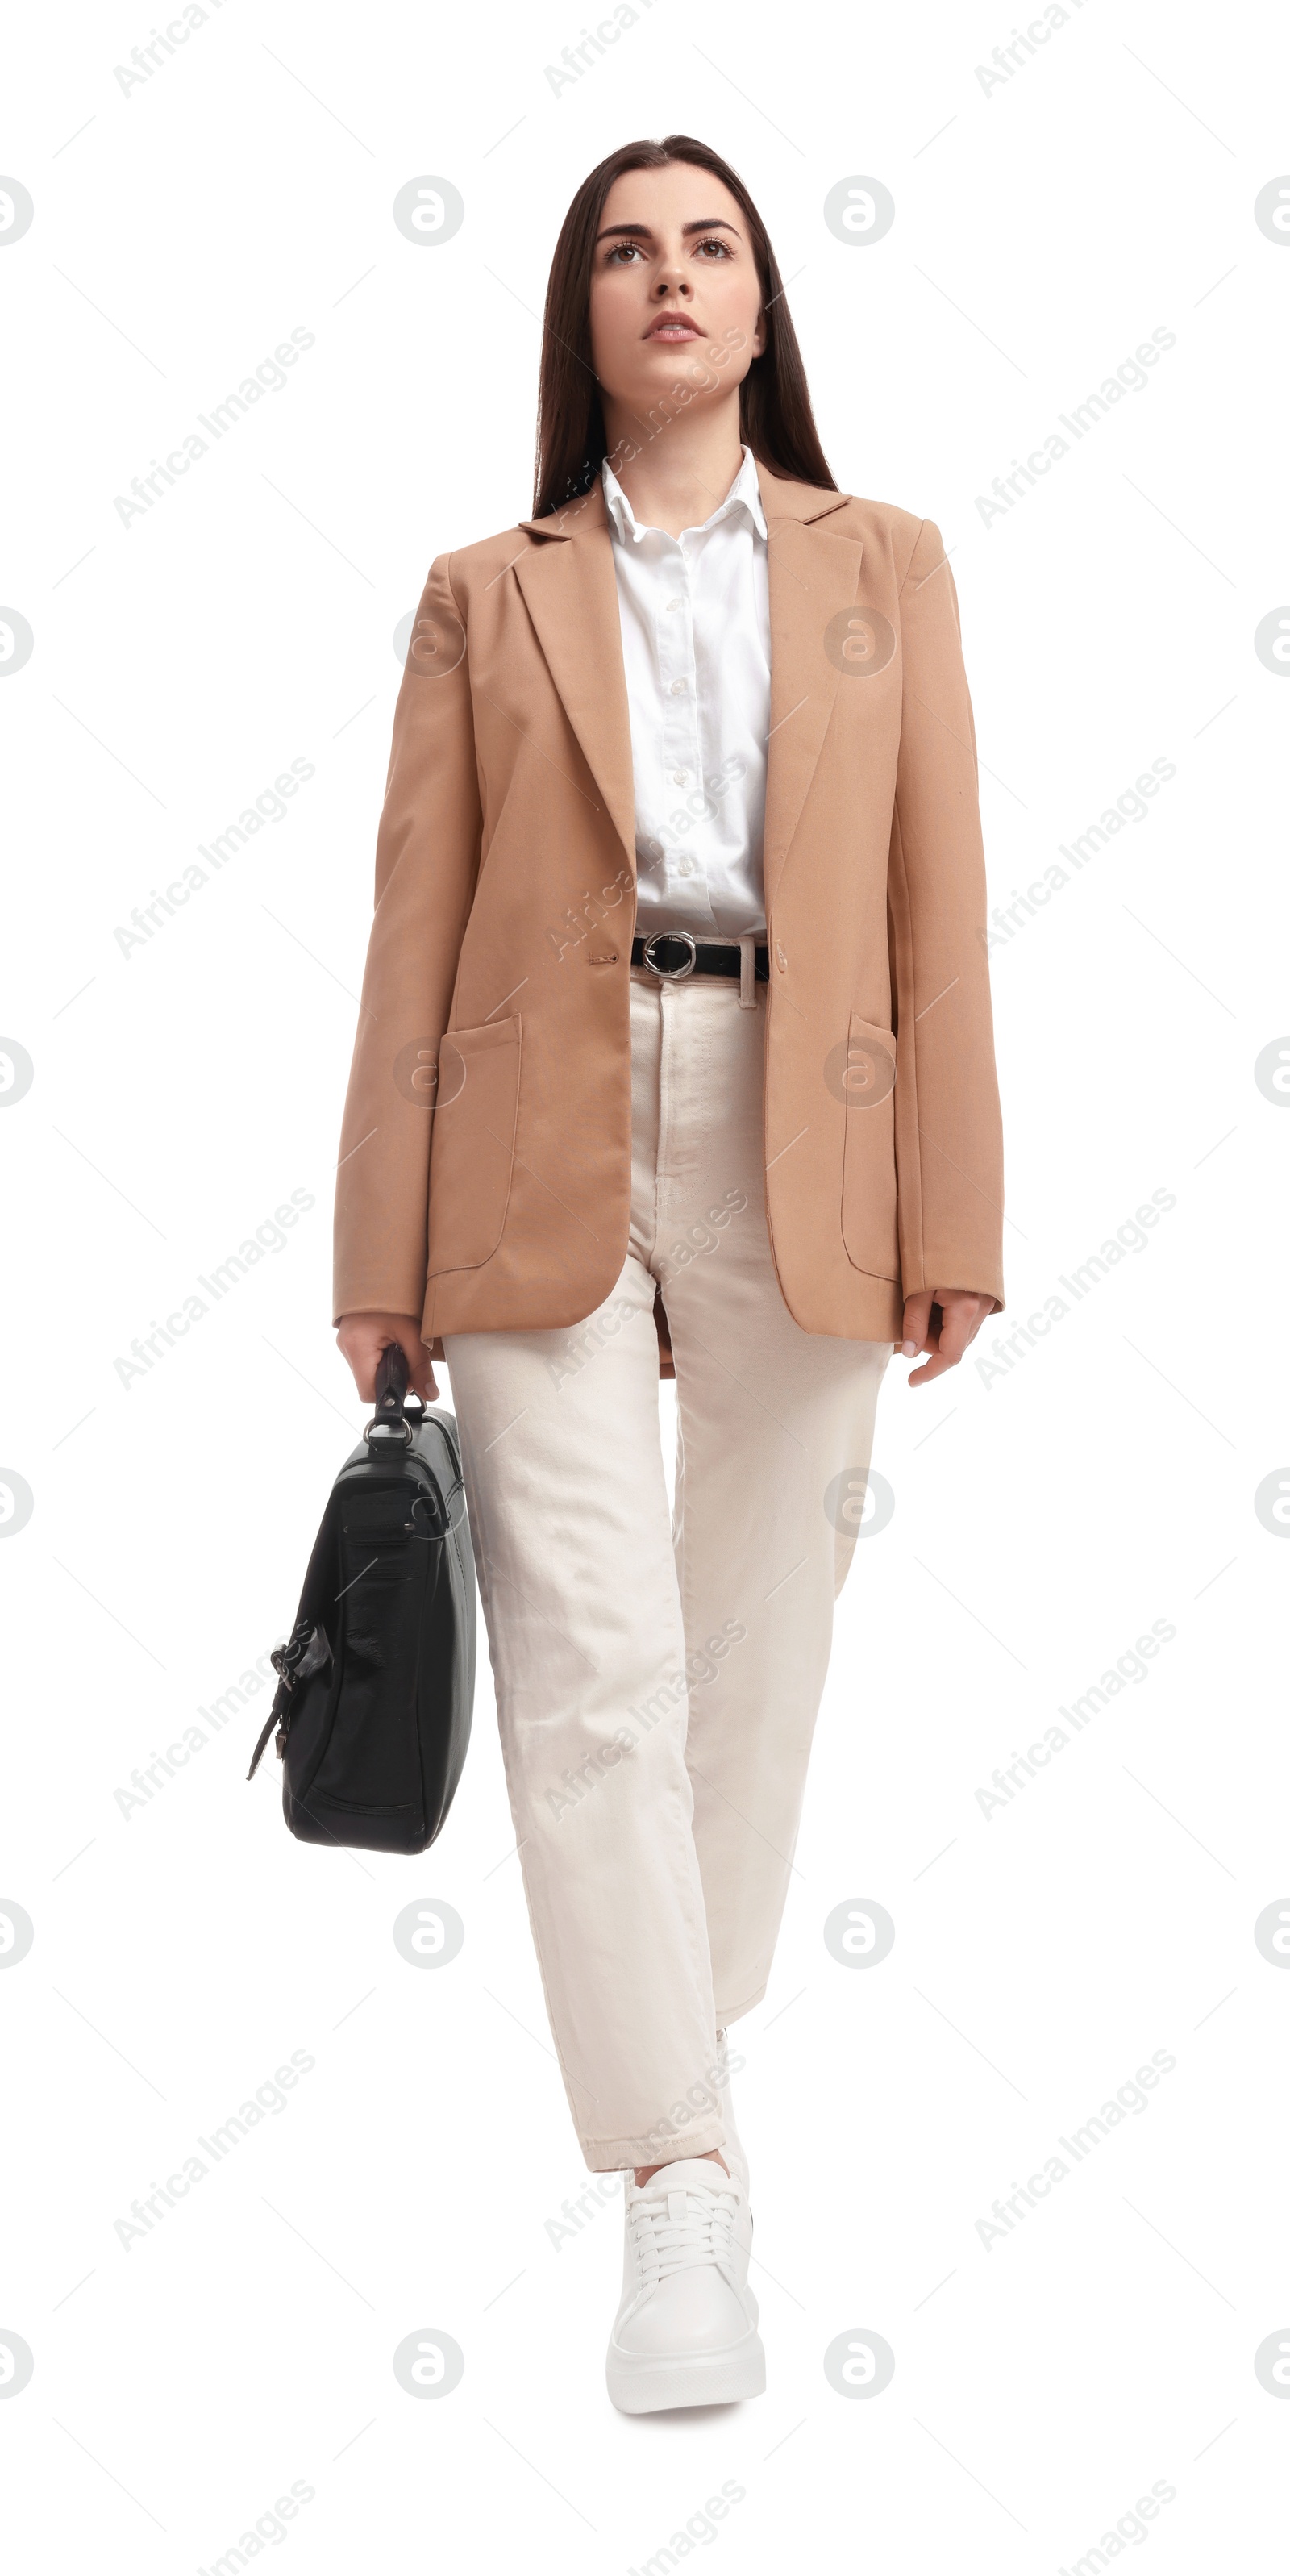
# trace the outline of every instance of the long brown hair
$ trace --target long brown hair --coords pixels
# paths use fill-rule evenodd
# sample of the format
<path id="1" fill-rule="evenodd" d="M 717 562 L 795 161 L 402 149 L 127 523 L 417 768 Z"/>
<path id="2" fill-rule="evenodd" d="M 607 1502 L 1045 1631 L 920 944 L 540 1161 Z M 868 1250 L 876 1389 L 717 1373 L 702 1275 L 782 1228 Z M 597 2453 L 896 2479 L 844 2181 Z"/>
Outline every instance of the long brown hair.
<path id="1" fill-rule="evenodd" d="M 596 238 L 608 192 L 623 173 L 685 162 L 717 177 L 740 207 L 751 239 L 761 290 L 767 343 L 740 386 L 740 435 L 757 459 L 775 473 L 830 490 L 838 489 L 819 442 L 800 350 L 786 304 L 781 277 L 764 224 L 742 180 L 716 152 L 690 137 L 671 134 L 660 142 L 645 140 L 622 146 L 593 170 L 573 198 L 558 239 L 547 286 L 540 371 L 533 517 L 538 517 L 591 489 L 608 450 L 603 413 L 591 358 L 590 291 Z"/>

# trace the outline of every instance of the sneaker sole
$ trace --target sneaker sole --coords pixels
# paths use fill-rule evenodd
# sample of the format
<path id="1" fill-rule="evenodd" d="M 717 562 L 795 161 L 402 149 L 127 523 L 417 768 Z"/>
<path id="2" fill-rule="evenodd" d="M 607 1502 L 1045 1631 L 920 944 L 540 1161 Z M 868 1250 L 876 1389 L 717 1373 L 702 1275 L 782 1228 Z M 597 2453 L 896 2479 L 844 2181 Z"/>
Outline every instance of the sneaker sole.
<path id="1" fill-rule="evenodd" d="M 635 2414 L 694 2405 L 713 2405 L 734 2402 L 764 2393 L 766 2382 L 765 2352 L 759 2334 L 754 2330 L 737 2344 L 720 2351 L 689 2356 L 637 2356 L 624 2353 L 611 2345 L 607 2359 L 606 2378 L 609 2396 L 618 2411 Z"/>

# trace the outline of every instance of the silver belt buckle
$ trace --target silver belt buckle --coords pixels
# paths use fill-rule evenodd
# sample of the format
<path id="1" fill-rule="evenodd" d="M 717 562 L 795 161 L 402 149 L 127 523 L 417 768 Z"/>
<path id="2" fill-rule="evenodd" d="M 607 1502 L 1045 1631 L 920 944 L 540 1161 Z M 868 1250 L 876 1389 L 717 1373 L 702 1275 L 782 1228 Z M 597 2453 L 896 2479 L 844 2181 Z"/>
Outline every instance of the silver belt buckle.
<path id="1" fill-rule="evenodd" d="M 670 981 L 683 980 L 695 971 L 697 960 L 697 942 L 691 934 L 677 931 L 661 931 L 652 935 L 644 944 L 642 952 L 643 961 L 659 980 Z M 657 942 L 666 940 L 679 941 L 689 948 L 689 959 L 679 967 L 667 968 L 658 963 L 651 953 Z"/>

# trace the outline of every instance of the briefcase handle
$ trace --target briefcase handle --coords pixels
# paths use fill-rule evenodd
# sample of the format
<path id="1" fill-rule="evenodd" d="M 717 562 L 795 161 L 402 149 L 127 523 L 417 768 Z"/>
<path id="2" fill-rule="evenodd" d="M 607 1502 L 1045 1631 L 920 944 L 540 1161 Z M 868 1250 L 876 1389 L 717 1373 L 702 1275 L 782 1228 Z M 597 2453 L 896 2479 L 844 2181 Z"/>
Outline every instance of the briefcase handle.
<path id="1" fill-rule="evenodd" d="M 393 1341 L 385 1347 L 378 1363 L 375 1380 L 375 1398 L 378 1411 L 389 1413 L 401 1411 L 408 1384 L 408 1365 L 406 1356 L 400 1343 Z"/>
<path id="2" fill-rule="evenodd" d="M 406 1402 L 408 1383 L 408 1362 L 400 1344 L 392 1341 L 382 1352 L 375 1375 L 376 1408 L 372 1421 L 365 1427 L 364 1438 L 371 1447 L 375 1433 L 379 1442 L 400 1433 L 404 1447 L 410 1447 L 413 1429 L 424 1417 L 425 1408 L 420 1397 L 414 1394 L 411 1408 Z"/>

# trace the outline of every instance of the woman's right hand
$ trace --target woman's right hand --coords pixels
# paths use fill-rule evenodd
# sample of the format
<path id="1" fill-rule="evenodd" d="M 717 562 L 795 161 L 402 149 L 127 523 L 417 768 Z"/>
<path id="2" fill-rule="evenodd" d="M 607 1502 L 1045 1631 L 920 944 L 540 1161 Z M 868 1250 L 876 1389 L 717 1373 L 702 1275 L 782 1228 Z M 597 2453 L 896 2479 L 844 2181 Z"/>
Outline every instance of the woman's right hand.
<path id="1" fill-rule="evenodd" d="M 360 1398 L 367 1403 L 375 1400 L 375 1375 L 382 1353 L 393 1343 L 399 1343 L 407 1359 L 410 1390 L 429 1403 L 437 1398 L 438 1390 L 429 1351 L 421 1336 L 421 1320 L 418 1316 L 371 1312 L 359 1312 L 342 1317 L 337 1333 L 337 1343 L 351 1369 Z"/>

